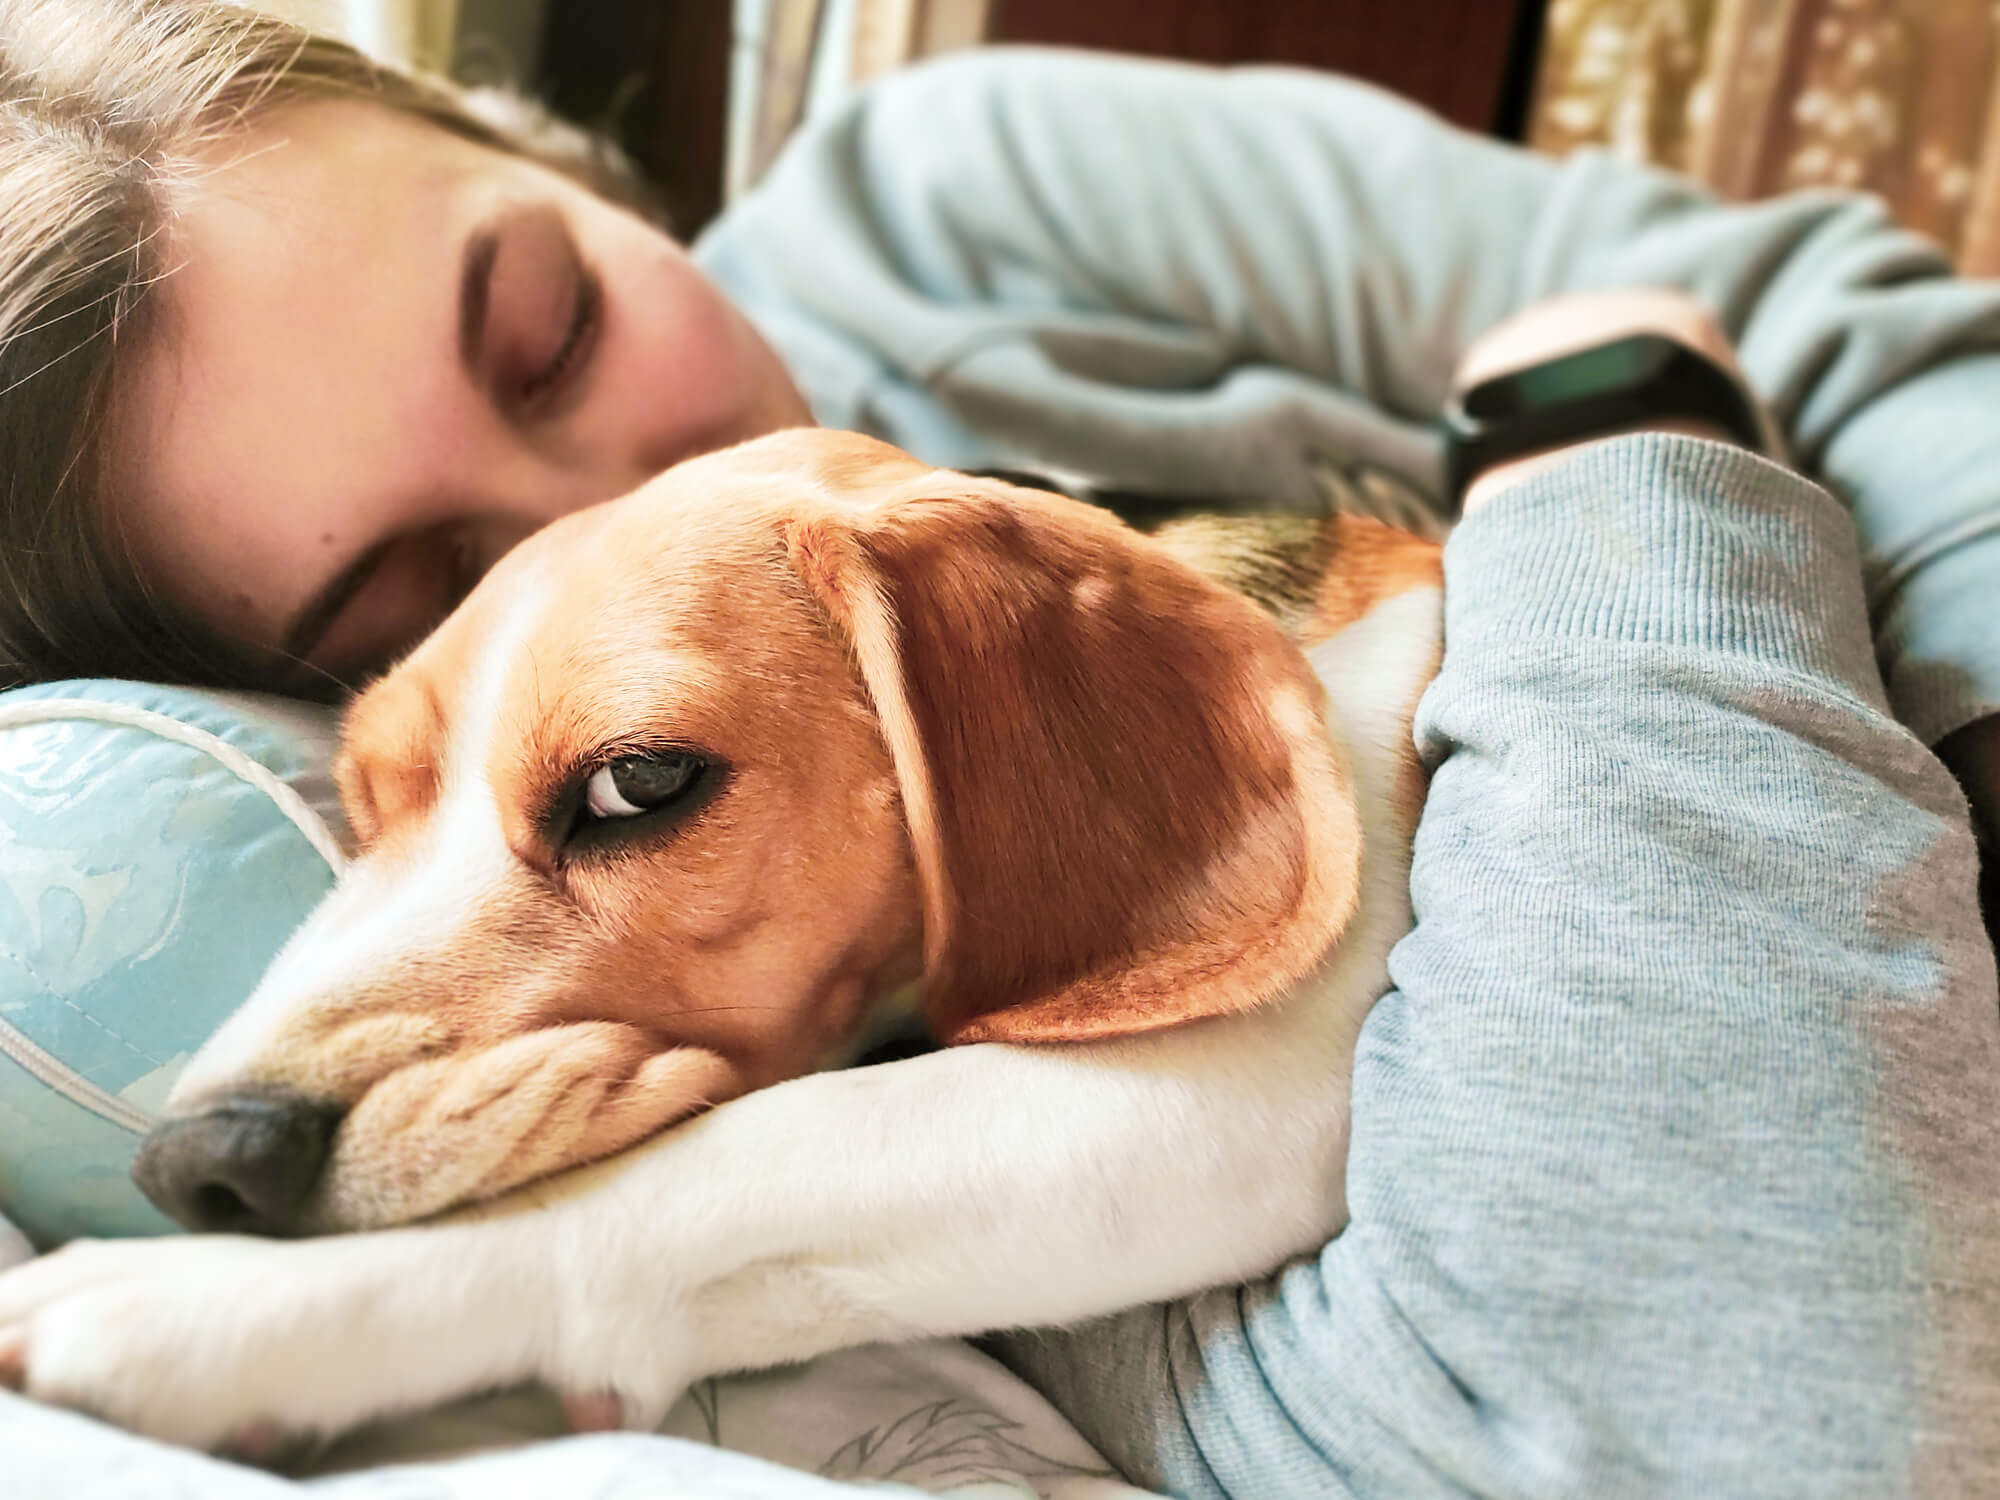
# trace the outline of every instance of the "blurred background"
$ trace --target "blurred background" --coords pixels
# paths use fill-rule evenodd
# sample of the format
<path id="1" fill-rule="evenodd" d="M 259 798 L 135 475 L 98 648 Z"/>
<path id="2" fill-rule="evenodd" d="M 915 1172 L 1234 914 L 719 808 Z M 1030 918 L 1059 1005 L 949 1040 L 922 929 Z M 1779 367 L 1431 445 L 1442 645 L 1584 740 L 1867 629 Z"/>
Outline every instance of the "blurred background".
<path id="1" fill-rule="evenodd" d="M 931 53 L 984 43 L 1029 42 L 1101 48 L 1222 63 L 1275 62 L 1331 69 L 1371 79 L 1473 129 L 1563 152 L 1591 145 L 1684 170 L 1733 198 L 1817 185 L 1870 189 L 1888 199 L 1902 221 L 1944 242 L 1970 273 L 2000 274 L 2000 92 L 1994 89 L 2000 10 L 1997 0 L 1104 0 L 271 0 L 385 56 L 530 89 L 568 116 L 610 131 L 659 183 L 680 233 L 690 236 L 757 176 L 795 126 L 876 72 Z"/>

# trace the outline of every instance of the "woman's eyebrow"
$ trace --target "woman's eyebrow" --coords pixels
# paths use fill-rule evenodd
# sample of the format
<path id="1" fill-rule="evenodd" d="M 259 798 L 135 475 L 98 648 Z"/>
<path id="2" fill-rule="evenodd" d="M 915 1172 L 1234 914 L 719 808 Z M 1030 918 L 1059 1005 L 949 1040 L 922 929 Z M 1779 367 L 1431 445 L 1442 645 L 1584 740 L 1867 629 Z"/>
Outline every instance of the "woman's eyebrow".
<path id="1" fill-rule="evenodd" d="M 459 341 L 460 355 L 468 370 L 477 371 L 484 338 L 492 270 L 496 259 L 500 236 L 497 227 L 488 226 L 473 233 L 467 241 L 461 264 L 459 307 Z"/>
<path id="2" fill-rule="evenodd" d="M 301 612 L 285 635 L 281 648 L 286 655 L 302 661 L 309 657 L 343 609 L 367 583 L 381 565 L 398 538 L 392 536 L 381 539 L 365 550 L 334 577 Z"/>

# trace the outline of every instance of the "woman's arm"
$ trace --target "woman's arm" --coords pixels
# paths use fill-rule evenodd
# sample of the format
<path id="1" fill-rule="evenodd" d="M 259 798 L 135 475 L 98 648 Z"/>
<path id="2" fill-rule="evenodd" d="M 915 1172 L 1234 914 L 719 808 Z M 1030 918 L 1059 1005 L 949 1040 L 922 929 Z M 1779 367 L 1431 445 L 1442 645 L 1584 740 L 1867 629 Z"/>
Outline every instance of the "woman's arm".
<path id="1" fill-rule="evenodd" d="M 1677 177 L 1588 153 L 1557 163 L 1457 131 L 1375 89 L 1322 75 L 1271 69 L 1221 71 L 1078 54 L 998 51 L 957 56 L 888 81 L 807 134 L 698 248 L 704 264 L 768 332 L 802 379 L 823 421 L 876 431 L 941 462 L 1059 464 L 1142 488 L 1313 505 L 1326 464 L 1359 459 L 1435 484 L 1437 447 L 1430 429 L 1461 353 L 1475 336 L 1518 308 L 1556 292 L 1633 285 L 1683 286 L 1715 312 L 1787 433 L 1796 461 L 1851 503 L 1859 526 L 1882 662 L 1895 711 L 1929 743 L 2000 707 L 2000 639 L 1983 599 L 2000 557 L 2000 284 L 1955 280 L 1937 247 L 1892 225 L 1875 199 L 1826 192 L 1726 207 Z"/>
<path id="2" fill-rule="evenodd" d="M 1870 649 L 1848 518 L 1816 488 L 1760 458 L 1693 438 L 1647 434 L 1595 445 L 1522 481 L 1466 520 L 1447 549 L 1447 661 L 1418 716 L 1436 771 L 1413 867 L 1417 925 L 1391 963 L 1397 989 L 1371 1015 L 1356 1064 L 1349 1229 L 1323 1252 L 1264 1284 L 1132 1313 L 1074 1334 L 1024 1336 L 1008 1351 L 1106 1452 L 1141 1481 L 1190 1495 L 1903 1494 L 1993 1484 L 2000 1450 L 2000 1030 L 1993 966 L 1973 904 L 1973 848 L 1955 788 L 1929 753 L 1889 716 Z"/>

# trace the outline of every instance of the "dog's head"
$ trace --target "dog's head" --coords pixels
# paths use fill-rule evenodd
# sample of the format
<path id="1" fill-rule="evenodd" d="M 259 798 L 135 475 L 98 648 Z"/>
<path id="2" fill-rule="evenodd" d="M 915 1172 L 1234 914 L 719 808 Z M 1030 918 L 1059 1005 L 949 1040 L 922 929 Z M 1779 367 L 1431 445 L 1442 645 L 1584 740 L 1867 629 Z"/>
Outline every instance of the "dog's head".
<path id="1" fill-rule="evenodd" d="M 283 1232 L 371 1227 L 423 1217 L 632 1146 L 708 1105 L 822 1066 L 887 990 L 918 980 L 930 1025 L 946 1041 L 1055 1041 L 1135 1033 L 1249 1007 L 1281 990 L 1321 958 L 1354 907 L 1360 842 L 1352 789 L 1321 722 L 1319 684 L 1271 619 L 1101 512 L 1060 498 L 927 468 L 893 449 L 850 435 L 794 431 L 683 464 L 629 497 L 558 522 L 506 557 L 444 626 L 350 710 L 338 776 L 360 857 L 245 1005 L 190 1064 L 136 1169 L 145 1188 L 184 1223 Z"/>

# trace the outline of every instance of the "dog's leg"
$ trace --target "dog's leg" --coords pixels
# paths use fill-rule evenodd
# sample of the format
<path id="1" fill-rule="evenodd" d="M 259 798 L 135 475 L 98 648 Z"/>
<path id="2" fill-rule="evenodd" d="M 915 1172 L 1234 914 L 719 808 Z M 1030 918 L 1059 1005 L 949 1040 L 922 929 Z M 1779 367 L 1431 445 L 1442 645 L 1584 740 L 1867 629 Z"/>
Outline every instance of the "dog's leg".
<path id="1" fill-rule="evenodd" d="M 856 1342 L 1059 1322 L 1256 1273 L 1322 1240 L 1340 1225 L 1349 1068 L 1358 1015 L 1304 1025 L 1297 999 L 1279 1009 L 1126 1042 L 1064 1048 L 970 1047 L 872 1069 L 802 1078 L 740 1099 L 633 1152 L 435 1226 L 287 1244 L 223 1238 L 81 1246 L 0 1278 L 0 1360 L 29 1391 L 171 1439 L 209 1447 L 261 1425 L 324 1433 L 505 1382 L 538 1377 L 569 1393 L 617 1392 L 629 1421 L 652 1422 L 693 1377 L 795 1359 Z"/>
<path id="2" fill-rule="evenodd" d="M 682 1219 L 665 1242 L 682 1241 L 693 1280 L 681 1283 L 697 1372 L 785 1362 L 859 1342 L 1061 1323 L 1259 1273 L 1329 1237 L 1342 1223 L 1349 1056 L 1275 1060 L 1270 1037 L 1254 1043 L 1235 1022 L 1211 1027 L 1118 1046 L 1037 1050 L 969 1048 L 890 1068 L 814 1077 L 742 1101 L 611 1170 L 602 1186 L 561 1185 L 591 1205 L 576 1223 L 650 1211 Z"/>

